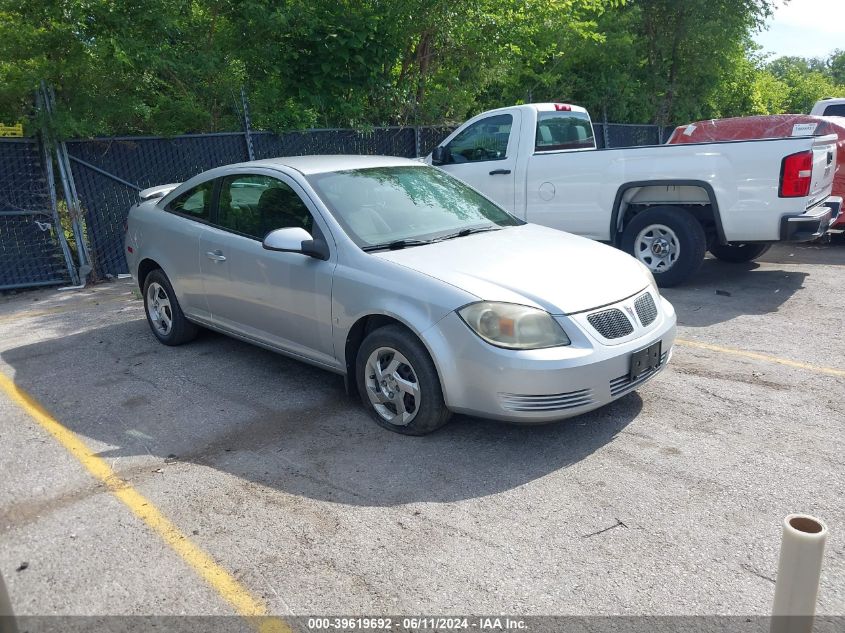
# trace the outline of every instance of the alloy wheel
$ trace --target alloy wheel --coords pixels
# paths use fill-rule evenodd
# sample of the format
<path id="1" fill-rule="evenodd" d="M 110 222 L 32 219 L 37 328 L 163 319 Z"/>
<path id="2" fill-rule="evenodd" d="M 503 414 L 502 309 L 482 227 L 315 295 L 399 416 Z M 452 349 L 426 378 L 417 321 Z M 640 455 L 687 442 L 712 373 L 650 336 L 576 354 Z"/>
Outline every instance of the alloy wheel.
<path id="1" fill-rule="evenodd" d="M 173 324 L 173 313 L 170 299 L 164 287 L 156 281 L 149 285 L 146 296 L 147 302 L 147 310 L 150 321 L 157 332 L 163 336 L 167 336 L 171 331 Z"/>
<path id="2" fill-rule="evenodd" d="M 398 426 L 405 426 L 411 423 L 418 413 L 421 400 L 421 392 L 416 372 L 407 358 L 395 349 L 388 347 L 379 347 L 371 353 L 366 364 L 365 384 L 368 397 L 374 409 L 386 422 Z"/>

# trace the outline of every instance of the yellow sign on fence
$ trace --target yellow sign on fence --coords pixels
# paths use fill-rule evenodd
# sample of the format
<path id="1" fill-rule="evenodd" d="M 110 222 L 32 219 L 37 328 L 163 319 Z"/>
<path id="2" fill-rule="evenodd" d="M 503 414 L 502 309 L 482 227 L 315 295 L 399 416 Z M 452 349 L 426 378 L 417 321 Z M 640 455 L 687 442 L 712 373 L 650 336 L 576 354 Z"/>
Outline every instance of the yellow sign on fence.
<path id="1" fill-rule="evenodd" d="M 23 137 L 23 127 L 22 123 L 18 123 L 14 125 L 8 126 L 4 124 L 0 123 L 0 137 Z"/>

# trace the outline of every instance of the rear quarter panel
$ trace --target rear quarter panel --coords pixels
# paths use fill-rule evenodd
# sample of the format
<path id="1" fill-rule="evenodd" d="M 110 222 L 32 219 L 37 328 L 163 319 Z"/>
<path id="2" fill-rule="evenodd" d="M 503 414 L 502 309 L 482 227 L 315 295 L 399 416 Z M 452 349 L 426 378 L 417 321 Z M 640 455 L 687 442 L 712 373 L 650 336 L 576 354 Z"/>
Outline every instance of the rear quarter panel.
<path id="1" fill-rule="evenodd" d="M 131 274 L 137 281 L 139 264 L 146 259 L 152 259 L 164 271 L 170 281 L 182 309 L 189 316 L 207 317 L 208 313 L 199 266 L 199 240 L 204 224 L 167 212 L 151 200 L 131 208 L 127 225 L 127 245 L 134 249 L 133 258 L 127 258 Z"/>

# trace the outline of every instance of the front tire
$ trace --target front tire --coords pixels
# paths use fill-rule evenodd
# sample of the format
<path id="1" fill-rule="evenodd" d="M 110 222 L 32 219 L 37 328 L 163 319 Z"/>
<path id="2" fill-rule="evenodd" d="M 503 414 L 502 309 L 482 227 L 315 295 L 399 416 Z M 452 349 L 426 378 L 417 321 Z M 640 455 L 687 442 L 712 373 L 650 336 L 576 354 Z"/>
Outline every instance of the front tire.
<path id="1" fill-rule="evenodd" d="M 187 320 L 182 311 L 170 282 L 164 272 L 160 268 L 149 272 L 144 282 L 144 305 L 148 323 L 153 333 L 160 342 L 169 346 L 175 346 L 191 341 L 196 337 L 198 330 L 196 325 Z"/>
<path id="2" fill-rule="evenodd" d="M 771 244 L 740 243 L 727 245 L 719 244 L 713 244 L 709 250 L 712 255 L 719 260 L 731 263 L 742 263 L 749 262 L 761 256 L 771 248 Z"/>
<path id="3" fill-rule="evenodd" d="M 406 435 L 426 435 L 445 425 L 452 415 L 445 404 L 437 371 L 425 347 L 410 331 L 398 325 L 390 325 L 375 330 L 366 337 L 358 351 L 356 359 L 356 377 L 359 394 L 365 407 L 376 423 L 389 430 Z"/>
<path id="4" fill-rule="evenodd" d="M 684 209 L 679 207 L 653 207 L 637 214 L 624 228 L 621 245 L 622 249 L 635 257 L 649 268 L 659 286 L 668 287 L 678 285 L 693 275 L 701 265 L 706 251 L 706 237 L 704 229 L 697 219 Z"/>

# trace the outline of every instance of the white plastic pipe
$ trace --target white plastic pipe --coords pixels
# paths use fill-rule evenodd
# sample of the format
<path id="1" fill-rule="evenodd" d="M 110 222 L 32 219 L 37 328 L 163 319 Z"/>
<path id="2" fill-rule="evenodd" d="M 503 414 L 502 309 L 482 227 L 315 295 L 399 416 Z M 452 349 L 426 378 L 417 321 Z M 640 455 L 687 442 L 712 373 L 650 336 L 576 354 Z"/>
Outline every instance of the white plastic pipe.
<path id="1" fill-rule="evenodd" d="M 824 549 L 828 529 L 822 521 L 808 515 L 794 514 L 785 517 L 772 613 L 773 617 L 771 628 L 772 633 L 811 633 L 813 625 Z"/>

